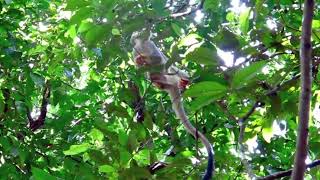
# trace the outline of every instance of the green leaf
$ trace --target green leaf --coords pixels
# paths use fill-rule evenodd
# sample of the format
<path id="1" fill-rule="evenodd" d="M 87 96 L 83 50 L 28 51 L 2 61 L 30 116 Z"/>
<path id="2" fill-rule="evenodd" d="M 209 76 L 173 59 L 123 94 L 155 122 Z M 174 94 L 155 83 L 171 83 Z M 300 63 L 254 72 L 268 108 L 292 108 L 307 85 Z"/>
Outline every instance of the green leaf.
<path id="1" fill-rule="evenodd" d="M 135 159 L 139 165 L 140 166 L 146 166 L 150 164 L 150 150 L 146 149 L 144 149 L 138 152 L 138 153 L 134 155 L 133 159 Z"/>
<path id="2" fill-rule="evenodd" d="M 240 43 L 238 39 L 238 36 L 232 32 L 228 29 L 227 28 L 224 28 L 220 29 L 216 36 L 213 39 L 214 43 L 221 49 L 224 51 L 231 51 L 236 50 L 240 48 Z"/>
<path id="3" fill-rule="evenodd" d="M 89 134 L 92 139 L 95 140 L 101 141 L 105 138 L 104 137 L 103 133 L 99 130 L 94 128 L 94 129 L 91 130 L 90 134 Z"/>
<path id="4" fill-rule="evenodd" d="M 205 81 L 203 82 L 197 83 L 193 85 L 188 89 L 184 92 L 184 96 L 187 97 L 200 97 L 204 96 L 209 97 L 216 96 L 220 94 L 225 94 L 228 88 L 228 87 L 224 85 L 217 82 L 209 81 Z"/>
<path id="5" fill-rule="evenodd" d="M 108 104 L 107 107 L 107 112 L 110 113 L 114 114 L 116 116 L 124 118 L 128 118 L 130 117 L 127 111 L 127 109 L 122 106 L 113 104 Z"/>
<path id="6" fill-rule="evenodd" d="M 197 34 L 190 34 L 180 40 L 179 45 L 178 43 L 178 47 L 185 46 L 190 46 L 194 44 L 198 43 L 203 39 Z"/>
<path id="7" fill-rule="evenodd" d="M 191 101 L 190 106 L 190 110 L 194 112 L 200 109 L 205 106 L 206 106 L 210 104 L 215 100 L 219 99 L 223 94 L 221 92 L 221 94 L 213 96 L 209 96 L 211 97 L 206 96 L 198 97 Z"/>
<path id="8" fill-rule="evenodd" d="M 261 61 L 259 62 L 255 62 L 246 67 L 242 68 L 235 72 L 232 82 L 232 87 L 236 89 L 240 88 L 244 86 L 249 83 L 249 81 L 253 79 L 257 73 L 259 73 L 261 70 L 266 64 L 266 62 L 265 61 Z"/>
<path id="9" fill-rule="evenodd" d="M 74 145 L 70 146 L 69 150 L 64 151 L 62 152 L 66 155 L 74 155 L 79 154 L 85 152 L 90 148 L 90 144 L 86 143 L 85 143 L 78 145 Z"/>
<path id="10" fill-rule="evenodd" d="M 90 4 L 90 1 L 84 0 L 68 0 L 67 3 L 67 5 L 65 9 L 67 10 L 71 10 L 73 11 L 79 8 L 86 6 Z"/>
<path id="11" fill-rule="evenodd" d="M 82 21 L 78 29 L 78 32 L 81 33 L 85 32 L 92 28 L 93 28 L 94 24 L 91 22 Z"/>
<path id="12" fill-rule="evenodd" d="M 250 16 L 251 8 L 248 8 L 246 9 L 241 13 L 239 17 L 239 21 L 240 29 L 243 34 L 246 34 L 248 32 L 249 26 L 249 20 Z"/>
<path id="13" fill-rule="evenodd" d="M 67 32 L 68 35 L 73 39 L 77 36 L 76 27 L 75 25 L 72 25 Z"/>
<path id="14" fill-rule="evenodd" d="M 109 165 L 101 165 L 103 166 L 99 166 L 99 172 L 107 173 L 110 174 L 108 173 L 112 173 L 116 172 L 116 169 L 113 167 Z"/>
<path id="15" fill-rule="evenodd" d="M 272 128 L 270 127 L 268 128 L 263 128 L 262 131 L 262 135 L 265 141 L 269 143 L 271 142 L 271 139 L 273 136 Z"/>
<path id="16" fill-rule="evenodd" d="M 38 45 L 34 48 L 29 49 L 28 54 L 28 55 L 33 56 L 31 55 L 36 55 L 44 52 L 47 48 L 46 46 L 45 46 Z"/>
<path id="17" fill-rule="evenodd" d="M 119 130 L 118 139 L 119 143 L 123 146 L 126 146 L 128 142 L 128 136 L 123 130 Z"/>
<path id="18" fill-rule="evenodd" d="M 320 27 L 320 20 L 313 20 L 312 23 L 312 28 L 316 30 L 318 30 Z"/>
<path id="19" fill-rule="evenodd" d="M 3 113 L 5 105 L 4 99 L 5 101 L 5 99 L 3 95 L 3 91 L 1 89 L 0 92 L 0 117 L 2 113 Z"/>
<path id="20" fill-rule="evenodd" d="M 120 164 L 124 166 L 126 166 L 129 162 L 132 156 L 128 151 L 124 150 L 120 150 Z"/>
<path id="21" fill-rule="evenodd" d="M 187 60 L 195 62 L 199 64 L 210 65 L 216 65 L 219 58 L 217 54 L 217 53 L 216 49 L 210 49 L 202 47 L 198 48 L 193 51 L 188 53 L 186 57 Z"/>
<path id="22" fill-rule="evenodd" d="M 56 180 L 57 178 L 51 175 L 47 172 L 41 169 L 34 167 L 33 166 L 31 170 L 32 172 L 32 176 L 34 180 Z"/>
<path id="23" fill-rule="evenodd" d="M 34 73 L 31 72 L 30 75 L 31 78 L 34 83 L 38 86 L 43 86 L 45 83 L 45 79 L 43 77 L 38 74 Z"/>
<path id="24" fill-rule="evenodd" d="M 91 46 L 96 44 L 101 41 L 103 41 L 106 37 L 107 39 L 107 34 L 108 30 L 106 26 L 99 25 L 95 25 L 97 26 L 93 26 L 87 33 L 86 32 L 85 39 L 89 46 Z"/>
<path id="25" fill-rule="evenodd" d="M 71 17 L 70 22 L 71 26 L 73 24 L 80 24 L 82 20 L 84 20 L 90 17 L 91 16 L 91 12 L 94 10 L 90 7 L 84 7 L 80 9 Z"/>
<path id="26" fill-rule="evenodd" d="M 121 35 L 120 30 L 116 28 L 113 28 L 111 32 L 112 32 L 112 35 L 119 36 L 117 35 Z"/>
<path id="27" fill-rule="evenodd" d="M 173 30 L 178 36 L 182 36 L 183 35 L 183 31 L 181 27 L 180 27 L 175 23 L 171 23 L 171 26 Z"/>
<path id="28" fill-rule="evenodd" d="M 152 7 L 159 16 L 163 16 L 167 15 L 168 12 L 164 10 L 164 8 L 166 4 L 166 0 L 152 0 L 151 3 L 152 3 Z"/>

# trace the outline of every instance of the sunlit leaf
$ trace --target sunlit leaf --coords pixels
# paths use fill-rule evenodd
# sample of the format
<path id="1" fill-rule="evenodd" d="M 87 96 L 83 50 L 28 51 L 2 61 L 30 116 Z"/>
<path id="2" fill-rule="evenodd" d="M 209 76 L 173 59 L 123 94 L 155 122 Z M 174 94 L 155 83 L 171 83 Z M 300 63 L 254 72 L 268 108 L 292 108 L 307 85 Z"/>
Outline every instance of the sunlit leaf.
<path id="1" fill-rule="evenodd" d="M 190 34 L 180 40 L 179 45 L 178 43 L 178 47 L 185 46 L 190 46 L 192 45 L 200 42 L 202 38 L 197 34 Z"/>
<path id="2" fill-rule="evenodd" d="M 220 94 L 225 94 L 227 90 L 227 86 L 224 85 L 217 82 L 209 81 L 205 81 L 203 82 L 202 82 L 194 84 L 188 89 L 184 92 L 184 96 L 187 97 L 201 97 L 205 96 L 209 98 L 210 97 L 216 96 Z"/>
<path id="3" fill-rule="evenodd" d="M 86 143 L 82 143 L 84 144 L 76 145 L 71 145 L 69 149 L 65 151 L 62 152 L 66 155 L 75 155 L 85 152 L 90 148 L 90 144 Z"/>
<path id="4" fill-rule="evenodd" d="M 262 135 L 265 141 L 269 143 L 271 142 L 271 139 L 273 136 L 272 128 L 263 128 L 262 131 Z"/>
<path id="5" fill-rule="evenodd" d="M 113 28 L 111 32 L 112 32 L 112 34 L 117 36 L 122 34 L 120 33 L 119 29 L 115 28 Z"/>
<path id="6" fill-rule="evenodd" d="M 232 84 L 233 87 L 237 89 L 238 88 L 240 88 L 246 85 L 251 80 L 255 77 L 257 73 L 261 72 L 261 70 L 266 64 L 266 62 L 264 61 L 259 61 L 261 62 L 256 62 L 251 64 L 248 66 L 244 68 L 242 68 L 236 71 L 233 77 Z"/>
<path id="7" fill-rule="evenodd" d="M 249 20 L 250 16 L 251 8 L 249 8 L 245 9 L 241 14 L 240 13 L 239 20 L 240 29 L 244 35 L 245 34 L 248 32 L 249 26 Z"/>
<path id="8" fill-rule="evenodd" d="M 104 137 L 103 133 L 99 130 L 97 129 L 92 129 L 89 135 L 90 135 L 90 137 L 94 140 L 102 141 Z"/>
<path id="9" fill-rule="evenodd" d="M 133 159 L 135 159 L 138 163 L 138 164 L 142 166 L 146 166 L 146 165 L 150 164 L 150 151 L 148 149 L 144 149 L 138 152 L 138 153 L 134 155 Z"/>
<path id="10" fill-rule="evenodd" d="M 103 166 L 99 166 L 99 172 L 110 173 L 116 172 L 116 169 L 113 167 L 109 165 L 101 165 Z"/>

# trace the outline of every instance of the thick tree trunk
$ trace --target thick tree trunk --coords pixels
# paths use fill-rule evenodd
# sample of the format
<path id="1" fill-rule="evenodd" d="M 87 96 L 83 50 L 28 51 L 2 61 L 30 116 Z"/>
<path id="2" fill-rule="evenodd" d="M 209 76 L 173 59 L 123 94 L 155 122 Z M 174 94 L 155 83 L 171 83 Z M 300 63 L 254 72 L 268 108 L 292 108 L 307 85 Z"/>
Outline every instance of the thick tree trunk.
<path id="1" fill-rule="evenodd" d="M 296 150 L 294 166 L 292 174 L 292 180 L 303 180 L 304 174 L 306 168 L 305 159 L 306 161 L 308 146 L 307 148 L 308 140 L 308 124 L 310 113 L 311 86 L 312 85 L 311 56 L 312 46 L 311 41 L 312 25 L 312 21 L 314 4 L 314 0 L 304 0 L 304 11 L 302 27 L 302 32 L 300 48 L 300 59 L 301 81 L 301 88 L 299 110 L 299 123 Z"/>

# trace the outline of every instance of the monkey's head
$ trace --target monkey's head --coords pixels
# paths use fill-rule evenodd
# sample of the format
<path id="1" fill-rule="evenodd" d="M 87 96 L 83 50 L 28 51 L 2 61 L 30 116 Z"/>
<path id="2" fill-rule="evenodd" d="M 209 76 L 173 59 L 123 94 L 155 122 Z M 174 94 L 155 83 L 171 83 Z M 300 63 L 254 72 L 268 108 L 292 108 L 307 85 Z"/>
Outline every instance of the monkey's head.
<path id="1" fill-rule="evenodd" d="M 151 34 L 149 30 L 143 29 L 141 31 L 137 31 L 133 32 L 131 38 L 130 37 L 130 42 L 133 46 L 134 45 L 138 42 L 136 41 L 145 41 L 150 40 L 150 38 Z"/>

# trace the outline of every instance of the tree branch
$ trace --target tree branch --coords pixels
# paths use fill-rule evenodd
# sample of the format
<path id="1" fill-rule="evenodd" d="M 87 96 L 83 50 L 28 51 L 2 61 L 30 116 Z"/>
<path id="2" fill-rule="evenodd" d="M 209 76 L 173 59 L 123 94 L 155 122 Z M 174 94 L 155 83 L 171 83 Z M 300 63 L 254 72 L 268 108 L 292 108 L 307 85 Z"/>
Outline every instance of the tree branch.
<path id="1" fill-rule="evenodd" d="M 205 0 L 201 0 L 201 1 L 197 7 L 186 11 L 184 12 L 171 14 L 170 16 L 174 18 L 177 18 L 189 15 L 194 13 L 198 10 L 201 10 L 203 7 Z"/>
<path id="2" fill-rule="evenodd" d="M 300 45 L 300 54 L 301 86 L 301 90 L 299 108 L 299 123 L 296 150 L 293 172 L 292 173 L 292 180 L 302 180 L 304 177 L 304 173 L 306 168 L 305 161 L 307 154 L 308 146 L 307 148 L 308 138 L 308 128 L 310 113 L 311 88 L 312 84 L 312 63 L 311 59 L 312 59 L 311 55 L 312 51 L 311 37 L 312 29 L 312 21 L 314 4 L 314 0 L 304 0 L 304 6 L 302 30 L 302 35 Z"/>
<path id="3" fill-rule="evenodd" d="M 257 179 L 262 180 L 269 180 L 278 179 L 284 177 L 290 176 L 293 170 L 294 169 L 290 169 L 288 170 L 279 172 L 263 177 Z M 317 166 L 320 165 L 320 160 L 316 160 L 306 166 L 306 168 L 312 168 Z"/>
<path id="4" fill-rule="evenodd" d="M 37 130 L 38 129 L 42 126 L 43 126 L 46 118 L 47 112 L 47 105 L 49 104 L 50 92 L 50 86 L 49 81 L 47 81 L 44 87 L 42 98 L 42 100 L 40 110 L 40 114 L 37 120 L 33 121 L 31 116 L 30 115 L 30 110 L 27 114 L 29 121 L 29 128 L 33 131 Z M 28 115 L 29 113 L 29 117 Z"/>

